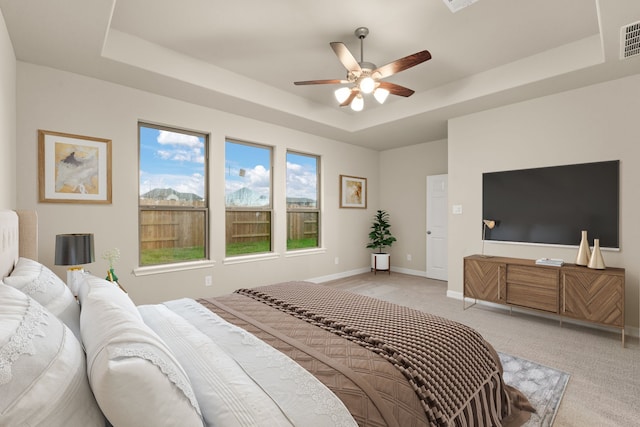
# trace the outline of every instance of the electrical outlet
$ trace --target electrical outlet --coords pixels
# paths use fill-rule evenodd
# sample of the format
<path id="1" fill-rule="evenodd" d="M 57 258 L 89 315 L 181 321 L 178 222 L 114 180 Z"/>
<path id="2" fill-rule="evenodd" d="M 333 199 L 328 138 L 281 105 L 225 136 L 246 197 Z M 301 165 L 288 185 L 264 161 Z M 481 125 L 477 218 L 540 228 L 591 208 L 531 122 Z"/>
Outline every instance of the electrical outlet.
<path id="1" fill-rule="evenodd" d="M 335 257 L 334 261 L 335 265 L 338 265 L 339 263 L 339 257 Z"/>
<path id="2" fill-rule="evenodd" d="M 412 256 L 411 254 L 407 254 L 407 261 L 412 261 Z"/>
<path id="3" fill-rule="evenodd" d="M 212 286 L 212 276 L 208 275 L 206 276 L 205 277 L 205 286 L 208 287 Z"/>

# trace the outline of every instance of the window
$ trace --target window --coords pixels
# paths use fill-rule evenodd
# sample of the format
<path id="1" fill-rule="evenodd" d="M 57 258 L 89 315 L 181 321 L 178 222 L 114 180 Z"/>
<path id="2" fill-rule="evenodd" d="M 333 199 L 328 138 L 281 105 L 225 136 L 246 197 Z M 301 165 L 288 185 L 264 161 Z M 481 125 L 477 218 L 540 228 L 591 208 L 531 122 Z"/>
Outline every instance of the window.
<path id="1" fill-rule="evenodd" d="M 292 250 L 319 247 L 319 206 L 319 157 L 287 151 L 286 203 L 287 207 L 287 250 Z"/>
<path id="2" fill-rule="evenodd" d="M 271 169 L 272 149 L 266 146 L 227 140 L 225 146 L 225 158 L 226 164 L 225 179 L 226 233 L 226 256 L 234 256 L 258 253 L 272 252 L 272 218 Z"/>
<path id="3" fill-rule="evenodd" d="M 208 259 L 208 235 L 207 158 L 208 136 L 204 134 L 143 123 L 139 123 L 139 232 L 140 266 L 148 266 Z"/>

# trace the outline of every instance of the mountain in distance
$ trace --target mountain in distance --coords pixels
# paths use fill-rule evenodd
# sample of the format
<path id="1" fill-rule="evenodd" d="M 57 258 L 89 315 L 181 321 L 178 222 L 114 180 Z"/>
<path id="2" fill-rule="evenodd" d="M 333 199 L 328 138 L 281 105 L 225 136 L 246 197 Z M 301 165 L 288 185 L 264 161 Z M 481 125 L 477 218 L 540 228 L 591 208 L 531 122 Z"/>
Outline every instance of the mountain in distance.
<path id="1" fill-rule="evenodd" d="M 269 200 L 267 196 L 261 195 L 246 187 L 243 187 L 229 194 L 227 194 L 225 198 L 226 206 L 230 207 L 237 206 L 243 207 L 260 206 L 265 206 L 269 204 Z"/>
<path id="2" fill-rule="evenodd" d="M 141 195 L 141 198 L 147 199 L 158 200 L 166 200 L 189 201 L 202 201 L 203 198 L 194 193 L 185 193 L 179 192 L 171 188 L 157 188 Z"/>
<path id="3" fill-rule="evenodd" d="M 261 195 L 246 187 L 243 187 L 225 196 L 226 207 L 246 207 L 265 206 L 270 202 L 267 196 Z M 156 188 L 141 195 L 141 198 L 153 200 L 164 200 L 187 201 L 191 202 L 196 201 L 202 201 L 203 198 L 194 193 L 185 193 L 179 192 L 171 188 Z M 315 207 L 316 200 L 304 197 L 288 197 L 286 201 L 287 206 L 308 207 Z"/>

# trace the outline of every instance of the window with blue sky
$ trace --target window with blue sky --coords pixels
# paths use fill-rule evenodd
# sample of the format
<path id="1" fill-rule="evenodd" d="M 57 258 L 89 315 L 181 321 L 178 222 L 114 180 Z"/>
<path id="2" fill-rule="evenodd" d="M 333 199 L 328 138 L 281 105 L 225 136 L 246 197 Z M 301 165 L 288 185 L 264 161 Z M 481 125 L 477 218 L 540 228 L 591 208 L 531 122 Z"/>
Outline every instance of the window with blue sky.
<path id="1" fill-rule="evenodd" d="M 272 147 L 258 144 L 227 140 L 225 144 L 225 200 L 226 214 L 225 219 L 226 239 L 225 253 L 228 257 L 259 253 L 267 253 L 272 251 L 272 188 L 271 181 Z"/>
<path id="2" fill-rule="evenodd" d="M 227 207 L 267 207 L 271 205 L 271 147 L 230 141 L 226 141 L 225 148 L 225 198 Z"/>
<path id="3" fill-rule="evenodd" d="M 320 222 L 319 197 L 319 164 L 320 160 L 319 156 L 288 151 L 287 156 L 286 193 L 287 217 L 287 250 L 309 249 L 320 246 L 319 235 Z"/>
<path id="4" fill-rule="evenodd" d="M 144 266 L 155 265 L 208 259 L 208 205 L 207 182 L 207 152 L 208 136 L 201 133 L 141 123 L 139 127 L 139 265 Z"/>
<path id="5" fill-rule="evenodd" d="M 140 131 L 140 196 L 157 189 L 171 189 L 184 194 L 194 194 L 206 200 L 205 187 L 205 136 L 141 126 Z"/>
<path id="6" fill-rule="evenodd" d="M 317 183 L 318 175 L 317 171 L 318 163 L 318 158 L 314 156 L 289 152 L 287 154 L 287 185 L 286 189 L 287 205 L 291 204 L 294 200 L 305 200 L 309 207 L 317 207 L 318 189 Z"/>

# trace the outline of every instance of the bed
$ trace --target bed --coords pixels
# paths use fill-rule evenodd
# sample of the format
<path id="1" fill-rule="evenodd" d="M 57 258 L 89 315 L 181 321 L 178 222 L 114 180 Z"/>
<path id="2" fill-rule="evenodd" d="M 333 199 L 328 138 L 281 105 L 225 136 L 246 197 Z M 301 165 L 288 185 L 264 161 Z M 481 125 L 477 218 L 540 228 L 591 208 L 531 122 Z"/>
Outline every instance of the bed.
<path id="1" fill-rule="evenodd" d="M 194 299 L 185 298 L 154 305 L 135 306 L 126 293 L 104 279 L 85 274 L 77 301 L 61 279 L 37 261 L 37 220 L 33 213 L 0 211 L 0 382 L 0 425 L 95 426 L 357 426 L 519 426 L 527 420 L 532 409 L 523 394 L 503 382 L 500 362 L 494 349 L 472 328 L 402 306 L 308 282 L 288 282 L 238 290 L 222 297 Z"/>

